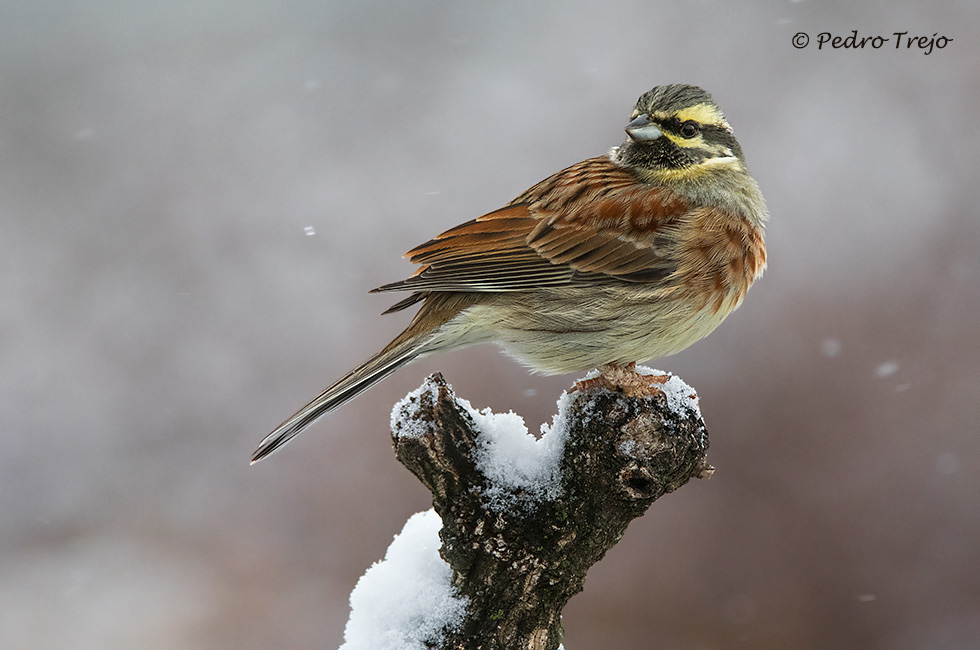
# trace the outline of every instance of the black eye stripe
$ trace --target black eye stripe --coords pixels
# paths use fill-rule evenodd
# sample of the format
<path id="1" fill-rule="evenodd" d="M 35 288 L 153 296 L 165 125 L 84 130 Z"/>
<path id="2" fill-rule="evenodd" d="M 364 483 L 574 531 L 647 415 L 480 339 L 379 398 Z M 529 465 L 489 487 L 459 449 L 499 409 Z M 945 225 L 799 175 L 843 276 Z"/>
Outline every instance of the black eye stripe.
<path id="1" fill-rule="evenodd" d="M 661 127 L 671 132 L 686 138 L 693 138 L 707 127 L 694 120 L 690 120 L 682 121 L 674 116 L 670 118 L 659 121 Z"/>
<path id="2" fill-rule="evenodd" d="M 658 114 L 651 110 L 651 120 L 663 130 L 676 136 L 693 142 L 694 136 L 685 136 L 681 130 L 684 124 L 691 123 L 696 125 L 704 144 L 710 147 L 716 146 L 727 147 L 735 157 L 742 158 L 742 151 L 730 128 L 725 123 L 701 123 L 695 120 L 680 120 L 676 115 L 667 117 L 662 113 Z"/>

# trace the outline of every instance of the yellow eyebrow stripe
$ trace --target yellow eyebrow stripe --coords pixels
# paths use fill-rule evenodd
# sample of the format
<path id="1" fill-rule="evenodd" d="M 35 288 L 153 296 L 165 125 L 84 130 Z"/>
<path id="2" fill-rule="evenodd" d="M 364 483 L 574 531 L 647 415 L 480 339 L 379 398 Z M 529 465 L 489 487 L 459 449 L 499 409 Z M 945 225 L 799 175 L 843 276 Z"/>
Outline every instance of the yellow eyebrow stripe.
<path id="1" fill-rule="evenodd" d="M 718 108 L 710 104 L 703 103 L 679 110 L 675 115 L 681 122 L 692 120 L 702 124 L 713 125 L 727 125 L 722 113 Z"/>

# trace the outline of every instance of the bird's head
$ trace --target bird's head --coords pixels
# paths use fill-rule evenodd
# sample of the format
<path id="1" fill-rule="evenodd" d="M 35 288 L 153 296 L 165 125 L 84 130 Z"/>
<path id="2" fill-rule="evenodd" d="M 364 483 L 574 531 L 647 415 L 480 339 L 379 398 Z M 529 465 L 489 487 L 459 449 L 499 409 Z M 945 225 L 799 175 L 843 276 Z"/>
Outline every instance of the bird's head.
<path id="1" fill-rule="evenodd" d="M 622 165 L 632 168 L 650 180 L 659 181 L 696 179 L 704 174 L 719 170 L 745 171 L 744 158 L 741 148 L 722 112 L 709 93 L 696 86 L 673 84 L 656 87 L 639 97 L 625 130 L 629 138 L 613 151 L 613 158 Z"/>

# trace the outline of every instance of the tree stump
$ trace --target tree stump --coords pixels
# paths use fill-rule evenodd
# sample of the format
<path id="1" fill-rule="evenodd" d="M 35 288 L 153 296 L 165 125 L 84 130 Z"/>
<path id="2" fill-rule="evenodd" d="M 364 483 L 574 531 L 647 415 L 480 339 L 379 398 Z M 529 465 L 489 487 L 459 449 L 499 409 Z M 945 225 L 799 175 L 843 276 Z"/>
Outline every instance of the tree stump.
<path id="1" fill-rule="evenodd" d="M 395 455 L 432 492 L 434 509 L 442 519 L 440 556 L 452 567 L 452 586 L 467 603 L 462 621 L 450 627 L 432 647 L 465 650 L 554 650 L 562 638 L 561 610 L 570 598 L 582 589 L 586 573 L 622 536 L 630 520 L 643 514 L 655 500 L 681 486 L 693 477 L 707 477 L 713 469 L 705 462 L 708 440 L 694 391 L 674 377 L 659 395 L 638 398 L 602 389 L 566 394 L 559 403 L 559 411 L 548 435 L 562 436 L 552 462 L 553 485 L 539 490 L 534 483 L 501 480 L 491 460 L 480 414 L 456 397 L 440 374 L 434 374 L 422 387 L 404 399 L 391 415 Z"/>

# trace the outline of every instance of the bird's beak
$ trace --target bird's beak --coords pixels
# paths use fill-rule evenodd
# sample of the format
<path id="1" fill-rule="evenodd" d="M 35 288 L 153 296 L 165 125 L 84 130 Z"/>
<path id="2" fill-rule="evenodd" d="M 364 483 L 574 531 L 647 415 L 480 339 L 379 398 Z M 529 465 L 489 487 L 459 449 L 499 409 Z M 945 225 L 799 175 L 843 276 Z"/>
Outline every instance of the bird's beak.
<path id="1" fill-rule="evenodd" d="M 629 137 L 635 142 L 643 142 L 655 140 L 662 135 L 662 131 L 654 124 L 649 119 L 648 114 L 641 114 L 630 122 L 626 127 L 625 130 Z"/>

